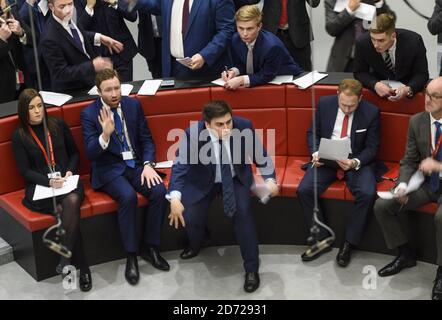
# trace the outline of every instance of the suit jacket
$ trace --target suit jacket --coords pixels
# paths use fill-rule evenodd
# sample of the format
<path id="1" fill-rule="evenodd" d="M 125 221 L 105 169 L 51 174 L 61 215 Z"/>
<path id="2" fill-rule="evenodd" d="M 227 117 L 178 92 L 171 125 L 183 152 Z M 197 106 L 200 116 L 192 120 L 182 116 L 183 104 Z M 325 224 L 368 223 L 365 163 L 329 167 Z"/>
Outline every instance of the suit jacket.
<path id="1" fill-rule="evenodd" d="M 355 23 L 361 20 L 350 15 L 346 9 L 338 13 L 333 10 L 337 0 L 325 0 L 324 4 L 325 6 L 326 30 L 329 35 L 335 38 L 330 54 L 327 67 L 327 71 L 332 72 L 343 72 L 349 61 L 352 57 L 352 53 L 354 49 L 355 41 Z M 383 6 L 377 10 L 377 15 L 384 13 L 394 13 L 384 1 Z M 373 5 L 378 0 L 364 0 L 361 2 Z"/>
<path id="2" fill-rule="evenodd" d="M 182 195 L 182 201 L 186 206 L 197 202 L 204 198 L 210 191 L 215 181 L 216 170 L 216 166 L 215 162 L 207 164 L 200 161 L 202 159 L 193 159 L 193 155 L 206 154 L 210 157 L 212 157 L 209 150 L 212 142 L 208 134 L 206 140 L 200 141 L 198 137 L 202 137 L 202 132 L 206 129 L 204 121 L 202 120 L 185 130 L 185 135 L 177 152 L 177 158 L 174 162 L 169 187 L 169 191 L 179 191 Z M 230 148 L 232 159 L 236 159 L 240 160 L 238 164 L 233 164 L 235 175 L 242 184 L 249 189 L 253 182 L 253 174 L 248 159 L 252 159 L 259 169 L 264 179 L 275 178 L 274 164 L 264 148 L 256 147 L 258 145 L 262 146 L 259 140 L 248 142 L 247 147 L 252 146 L 255 148 L 246 148 L 243 138 L 238 148 L 233 148 L 233 137 L 230 140 Z M 250 130 L 254 131 L 251 121 L 238 117 L 233 117 L 233 128 L 240 130 Z M 239 155 L 233 151 L 240 151 Z M 192 163 L 191 159 L 197 161 Z"/>
<path id="3" fill-rule="evenodd" d="M 303 72 L 302 68 L 295 62 L 288 51 L 285 46 L 278 37 L 266 30 L 261 30 L 258 36 L 253 49 L 253 56 L 254 74 L 249 75 L 251 87 L 267 83 L 272 80 L 277 75 L 297 75 Z M 246 69 L 248 49 L 246 44 L 241 39 L 238 33 L 235 33 L 232 38 L 231 45 L 232 52 L 233 66 L 238 68 L 241 74 L 246 74 Z"/>
<path id="4" fill-rule="evenodd" d="M 321 0 L 289 0 L 287 3 L 287 11 L 290 37 L 295 47 L 302 48 L 308 45 L 313 39 L 313 34 L 306 8 L 306 2 L 312 7 L 314 8 L 318 6 Z M 281 0 L 267 0 L 264 2 L 263 13 L 263 26 L 275 35 L 279 26 L 279 21 L 281 13 Z"/>
<path id="5" fill-rule="evenodd" d="M 428 22 L 427 26 L 430 33 L 434 35 L 438 35 L 442 33 L 442 0 L 436 0 L 434 10 L 432 15 Z M 441 67 L 439 75 L 442 76 L 442 69 Z"/>
<path id="6" fill-rule="evenodd" d="M 138 49 L 140 54 L 147 60 L 151 60 L 155 59 L 156 52 L 155 48 L 156 44 L 154 40 L 154 32 L 152 24 L 152 19 L 151 14 L 139 11 L 138 36 Z M 161 29 L 161 16 L 156 16 L 158 28 Z M 162 34 L 161 30 L 159 30 L 160 37 Z"/>
<path id="7" fill-rule="evenodd" d="M 234 0 L 235 8 L 235 12 L 243 6 L 248 5 L 254 5 L 259 3 L 261 1 L 259 0 Z"/>
<path id="8" fill-rule="evenodd" d="M 137 11 L 127 12 L 127 4 L 123 1 L 119 1 L 117 9 L 109 7 L 105 2 L 98 0 L 94 8 L 94 13 L 92 17 L 86 12 L 85 7 L 88 1 L 84 0 L 78 0 L 82 4 L 81 9 L 82 13 L 78 15 L 78 19 L 79 23 L 84 29 L 106 35 L 120 42 L 124 45 L 124 50 L 119 54 L 122 59 L 128 62 L 132 61 L 133 57 L 137 54 L 137 46 L 124 20 L 135 22 L 137 19 Z M 107 47 L 103 46 L 102 47 L 101 55 L 110 57 L 111 55 Z"/>
<path id="9" fill-rule="evenodd" d="M 429 78 L 427 57 L 426 56 L 426 49 L 422 37 L 418 34 L 412 31 L 401 29 L 396 29 L 397 36 L 396 47 L 396 56 L 395 67 L 396 73 L 394 74 L 388 69 L 381 54 L 374 49 L 369 33 L 364 34 L 357 39 L 356 46 L 354 64 L 354 77 L 360 81 L 366 87 L 373 90 L 375 85 L 378 81 L 387 79 L 400 81 L 406 85 L 410 86 L 415 93 L 422 90 L 426 84 Z"/>
<path id="10" fill-rule="evenodd" d="M 89 57 L 84 52 L 75 42 L 70 34 L 51 15 L 48 19 L 46 23 L 40 46 L 43 58 L 50 74 L 52 90 L 57 91 L 71 91 L 77 89 L 81 89 L 94 86 L 95 77 L 95 70 L 92 61 L 97 55 L 93 44 L 95 33 L 86 31 L 79 25 L 77 25 L 84 38 L 84 44 Z"/>
<path id="11" fill-rule="evenodd" d="M 380 113 L 379 108 L 362 99 L 354 113 L 350 136 L 352 153 L 349 158 L 356 158 L 360 160 L 362 166 L 374 164 L 379 145 L 380 137 Z M 316 147 L 313 149 L 313 137 L 312 126 L 307 133 L 307 140 L 309 148 L 311 154 L 313 154 L 314 150 L 318 150 L 320 139 L 323 138 L 331 139 L 339 107 L 337 94 L 332 96 L 324 96 L 319 99 L 318 106 L 316 113 Z"/>
<path id="12" fill-rule="evenodd" d="M 84 141 L 87 156 L 91 163 L 91 184 L 94 189 L 98 189 L 115 178 L 122 175 L 126 168 L 126 164 L 123 159 L 121 153 L 121 144 L 116 136 L 115 131 L 111 136 L 107 150 L 103 150 L 99 142 L 99 137 L 102 133 L 102 128 L 98 120 L 98 116 L 102 105 L 100 98 L 82 110 L 80 115 Z M 121 106 L 128 131 L 131 145 L 136 156 L 136 160 L 141 163 L 148 161 L 155 162 L 155 145 L 145 119 L 143 111 L 138 100 L 130 97 L 122 97 Z"/>
<path id="13" fill-rule="evenodd" d="M 198 53 L 202 55 L 205 61 L 205 65 L 201 69 L 194 71 L 188 69 L 188 77 L 195 77 L 207 75 L 219 75 L 229 63 L 229 59 L 226 50 L 226 48 L 235 30 L 234 15 L 234 5 L 232 0 L 194 0 L 189 17 L 188 25 L 184 40 L 184 53 L 185 57 L 190 57 Z M 162 28 L 163 32 L 162 51 L 162 67 L 163 77 L 168 77 L 172 76 L 172 60 L 170 48 L 170 35 L 171 15 L 173 0 L 139 0 L 136 8 L 146 10 L 153 14 L 162 16 Z"/>
<path id="14" fill-rule="evenodd" d="M 411 177 L 419 167 L 420 162 L 426 158 L 431 156 L 431 144 L 430 139 L 431 135 L 430 122 L 430 116 L 428 112 L 421 112 L 411 117 L 409 122 L 407 142 L 404 156 L 400 162 L 400 169 L 398 183 L 404 182 L 408 183 Z"/>

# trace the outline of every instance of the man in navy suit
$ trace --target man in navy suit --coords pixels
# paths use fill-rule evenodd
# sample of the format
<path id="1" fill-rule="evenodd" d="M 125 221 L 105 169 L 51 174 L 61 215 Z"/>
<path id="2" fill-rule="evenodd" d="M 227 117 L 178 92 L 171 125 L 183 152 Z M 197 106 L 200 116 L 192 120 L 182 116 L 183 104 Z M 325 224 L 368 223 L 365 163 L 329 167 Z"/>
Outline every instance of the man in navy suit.
<path id="1" fill-rule="evenodd" d="M 139 10 L 145 10 L 150 13 L 162 16 L 162 71 L 163 77 L 172 77 L 185 78 L 220 74 L 224 67 L 229 61 L 226 50 L 228 42 L 234 32 L 234 4 L 232 0 L 139 0 L 135 8 Z M 192 58 L 187 66 L 177 63 L 176 58 Z M 132 3 L 137 0 L 125 0 Z"/>
<path id="2" fill-rule="evenodd" d="M 52 11 L 52 15 L 47 20 L 40 45 L 40 49 L 44 60 L 50 75 L 52 90 L 57 91 L 69 91 L 91 87 L 93 86 L 96 72 L 103 70 L 112 66 L 110 59 L 98 56 L 93 46 L 99 46 L 104 45 L 112 52 L 120 53 L 123 49 L 123 44 L 107 36 L 98 33 L 88 32 L 78 25 L 72 20 L 73 10 L 73 0 L 48 0 L 49 9 Z"/>
<path id="3" fill-rule="evenodd" d="M 210 204 L 217 194 L 222 193 L 224 213 L 233 220 L 236 237 L 240 247 L 246 273 L 244 288 L 246 292 L 253 292 L 258 288 L 260 283 L 258 271 L 259 266 L 258 247 L 258 242 L 250 205 L 250 188 L 253 182 L 253 176 L 251 168 L 251 160 L 257 165 L 272 196 L 277 195 L 278 191 L 276 183 L 273 162 L 263 147 L 257 147 L 260 143 L 250 121 L 243 118 L 232 116 L 232 109 L 225 101 L 211 101 L 203 108 L 203 119 L 186 130 L 185 138 L 181 140 L 177 158 L 173 165 L 168 197 L 171 202 L 170 224 L 178 228 L 181 223 L 186 230 L 190 245 L 181 254 L 181 259 L 190 259 L 198 254 L 205 234 L 205 228 Z"/>
<path id="4" fill-rule="evenodd" d="M 126 3 L 122 1 L 104 0 L 78 0 L 81 4 L 81 9 L 82 13 L 79 17 L 79 23 L 85 30 L 96 32 L 107 35 L 122 43 L 125 49 L 119 54 L 111 54 L 104 47 L 100 55 L 111 58 L 114 69 L 117 70 L 122 82 L 129 82 L 133 80 L 133 59 L 137 53 L 137 46 L 124 20 L 135 22 L 137 19 L 137 11 L 128 12 Z"/>
<path id="5" fill-rule="evenodd" d="M 313 133 L 311 127 L 307 133 L 308 146 L 312 155 L 312 166 L 309 165 L 307 171 L 300 184 L 297 191 L 298 197 L 305 216 L 307 226 L 311 227 L 313 218 L 314 194 L 314 170 L 317 170 L 317 194 L 321 195 L 336 178 L 345 180 L 348 188 L 355 198 L 350 220 L 346 228 L 345 241 L 341 246 L 337 258 L 338 265 L 344 267 L 349 264 L 351 256 L 351 249 L 359 244 L 367 221 L 376 197 L 375 160 L 379 145 L 380 129 L 380 113 L 377 107 L 362 99 L 362 85 L 359 81 L 351 79 L 345 79 L 340 82 L 337 96 L 325 96 L 320 98 L 315 116 L 316 132 L 316 141 L 313 141 Z M 351 143 L 351 153 L 348 159 L 339 160 L 329 165 L 323 165 L 317 151 L 321 137 L 334 140 L 349 138 Z M 319 257 L 323 253 L 332 248 L 328 245 L 317 251 L 307 250 L 302 256 L 302 261 L 310 261 Z M 329 236 L 328 232 L 321 227 L 319 235 L 320 241 Z M 319 210 L 318 217 L 320 221 L 324 221 L 323 214 Z"/>
<path id="6" fill-rule="evenodd" d="M 166 260 L 161 257 L 158 250 L 160 243 L 160 233 L 165 213 L 167 209 L 167 202 L 165 198 L 166 190 L 161 178 L 155 170 L 155 146 L 142 109 L 138 100 L 128 97 L 121 97 L 121 83 L 115 70 L 106 69 L 97 74 L 96 84 L 101 97 L 82 111 L 81 118 L 85 148 L 88 157 L 91 161 L 91 184 L 94 189 L 104 191 L 118 202 L 118 220 L 123 243 L 128 255 L 125 274 L 127 281 L 134 286 L 139 280 L 137 256 L 139 248 L 136 231 L 137 192 L 149 199 L 148 213 L 144 230 L 144 242 L 146 249 L 141 253 L 141 257 L 151 263 L 155 268 L 166 271 L 170 268 Z"/>
<path id="7" fill-rule="evenodd" d="M 304 70 L 295 62 L 286 48 L 279 38 L 270 32 L 262 29 L 262 14 L 257 5 L 248 5 L 240 8 L 235 16 L 236 20 L 237 32 L 232 36 L 231 47 L 233 63 L 233 68 L 227 71 L 223 71 L 222 77 L 225 82 L 225 88 L 235 90 L 240 87 L 251 87 L 264 84 L 270 82 L 278 75 L 298 75 Z"/>

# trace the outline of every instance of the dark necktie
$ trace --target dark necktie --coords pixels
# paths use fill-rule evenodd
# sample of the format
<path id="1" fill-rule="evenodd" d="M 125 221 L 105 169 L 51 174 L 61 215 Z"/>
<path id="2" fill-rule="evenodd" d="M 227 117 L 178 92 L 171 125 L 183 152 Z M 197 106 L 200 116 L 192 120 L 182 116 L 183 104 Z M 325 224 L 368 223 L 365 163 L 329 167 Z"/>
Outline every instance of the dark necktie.
<path id="1" fill-rule="evenodd" d="M 439 172 L 433 172 L 430 177 L 430 187 L 431 191 L 435 193 L 438 192 L 439 188 L 440 178 Z M 436 127 L 435 143 L 435 147 L 436 147 L 440 136 L 442 132 L 441 125 L 438 121 L 435 121 L 434 124 Z M 435 160 L 440 162 L 442 159 L 442 151 L 440 147 L 435 156 Z"/>
<path id="2" fill-rule="evenodd" d="M 184 44 L 184 40 L 187 29 L 187 26 L 189 18 L 189 0 L 185 0 L 184 2 L 182 16 L 182 34 L 183 42 Z"/>
<path id="3" fill-rule="evenodd" d="M 72 24 L 69 24 L 70 29 L 72 34 L 73 39 L 75 43 L 80 50 L 84 52 L 83 47 L 81 40 L 81 39 L 77 30 Z"/>
<path id="4" fill-rule="evenodd" d="M 124 133 L 122 121 L 117 111 L 117 108 L 112 108 L 111 110 L 113 111 L 114 115 L 115 130 L 116 132 L 117 138 L 120 143 L 122 147 L 122 151 L 130 151 L 128 144 L 126 140 L 126 137 Z M 135 162 L 132 158 L 131 160 L 125 160 L 127 166 L 134 168 L 135 166 Z"/>
<path id="5" fill-rule="evenodd" d="M 236 211 L 236 204 L 234 192 L 233 181 L 230 163 L 226 147 L 222 140 L 219 140 L 220 146 L 220 155 L 221 177 L 222 181 L 223 201 L 224 212 L 228 217 L 232 217 Z"/>
<path id="6" fill-rule="evenodd" d="M 387 52 L 386 50 L 385 55 L 384 61 L 387 68 L 393 73 L 395 73 L 395 68 L 391 59 L 391 57 L 388 51 Z"/>

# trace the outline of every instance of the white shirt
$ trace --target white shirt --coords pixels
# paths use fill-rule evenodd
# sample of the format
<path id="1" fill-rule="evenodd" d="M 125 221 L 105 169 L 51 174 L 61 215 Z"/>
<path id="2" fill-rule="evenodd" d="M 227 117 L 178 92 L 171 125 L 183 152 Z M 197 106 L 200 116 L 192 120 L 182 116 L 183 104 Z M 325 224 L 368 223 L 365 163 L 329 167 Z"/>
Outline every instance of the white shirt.
<path id="1" fill-rule="evenodd" d="M 170 28 L 170 51 L 172 56 L 176 58 L 184 58 L 184 49 L 182 33 L 182 17 L 184 2 L 184 0 L 174 0 L 172 7 L 171 19 Z M 193 4 L 193 0 L 189 0 L 189 15 Z"/>
<path id="2" fill-rule="evenodd" d="M 160 38 L 161 36 L 159 30 L 157 18 L 155 15 L 151 15 L 152 26 L 153 30 L 153 34 L 155 38 Z"/>

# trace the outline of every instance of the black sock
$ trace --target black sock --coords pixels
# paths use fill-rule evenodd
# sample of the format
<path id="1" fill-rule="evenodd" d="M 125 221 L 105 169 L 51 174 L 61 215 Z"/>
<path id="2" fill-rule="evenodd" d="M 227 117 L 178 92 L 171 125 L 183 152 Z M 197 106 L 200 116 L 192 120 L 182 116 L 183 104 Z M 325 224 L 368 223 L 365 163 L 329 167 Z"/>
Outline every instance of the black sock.
<path id="1" fill-rule="evenodd" d="M 415 255 L 414 251 L 408 243 L 405 244 L 400 246 L 399 247 L 399 255 L 401 255 L 405 257 L 406 258 L 411 259 L 415 259 Z"/>

